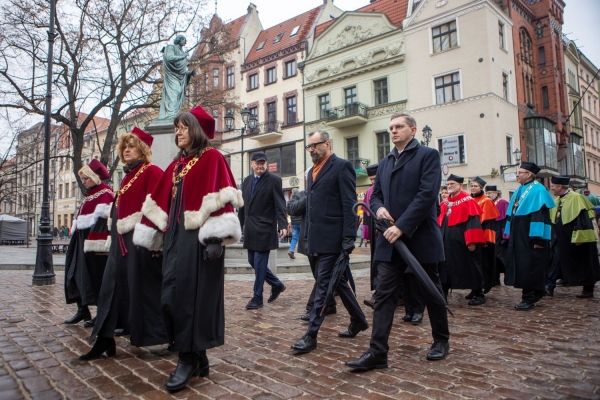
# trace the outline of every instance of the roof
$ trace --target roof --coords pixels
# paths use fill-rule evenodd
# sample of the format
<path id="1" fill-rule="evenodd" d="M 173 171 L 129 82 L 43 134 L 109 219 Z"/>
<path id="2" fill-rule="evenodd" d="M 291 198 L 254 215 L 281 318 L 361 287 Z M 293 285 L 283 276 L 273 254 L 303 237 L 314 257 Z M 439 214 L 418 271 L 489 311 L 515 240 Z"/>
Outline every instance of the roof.
<path id="1" fill-rule="evenodd" d="M 313 26 L 321 11 L 323 6 L 320 6 L 267 29 L 263 30 L 255 42 L 245 62 L 250 63 L 263 57 L 294 45 L 303 41 L 309 36 Z M 294 36 L 289 36 L 298 25 L 300 28 Z M 259 51 L 257 49 L 264 40 L 264 46 Z M 281 34 L 280 40 L 276 43 L 273 42 Z"/>
<path id="2" fill-rule="evenodd" d="M 374 2 L 355 10 L 355 12 L 364 12 L 381 13 L 385 14 L 393 25 L 400 27 L 407 14 L 408 4 L 408 0 L 378 0 Z M 318 37 L 319 35 L 340 17 L 336 19 L 328 21 L 317 26 L 315 30 L 315 37 Z"/>
<path id="3" fill-rule="evenodd" d="M 223 25 L 225 29 L 229 31 L 230 38 L 238 38 L 241 29 L 248 15 L 249 14 L 244 14 L 244 15 L 229 22 Z M 208 30 L 217 29 L 214 24 L 222 25 L 222 20 L 218 15 L 214 15 L 210 22 Z M 195 56 L 201 56 L 204 50 L 205 44 L 203 43 L 202 45 L 198 46 L 194 53 Z"/>

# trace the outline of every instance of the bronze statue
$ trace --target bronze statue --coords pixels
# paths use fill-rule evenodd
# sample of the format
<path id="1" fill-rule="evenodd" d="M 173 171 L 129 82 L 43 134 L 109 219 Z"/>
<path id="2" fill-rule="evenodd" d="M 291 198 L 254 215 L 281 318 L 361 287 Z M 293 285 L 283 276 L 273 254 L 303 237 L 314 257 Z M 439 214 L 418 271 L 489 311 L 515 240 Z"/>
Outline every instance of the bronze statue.
<path id="1" fill-rule="evenodd" d="M 173 44 L 165 47 L 161 50 L 163 53 L 163 61 L 164 81 L 162 93 L 161 104 L 158 119 L 170 121 L 174 118 L 184 105 L 186 93 L 186 89 L 190 79 L 195 73 L 187 70 L 189 51 L 184 51 L 183 47 L 186 43 L 186 38 L 182 35 L 177 35 Z"/>

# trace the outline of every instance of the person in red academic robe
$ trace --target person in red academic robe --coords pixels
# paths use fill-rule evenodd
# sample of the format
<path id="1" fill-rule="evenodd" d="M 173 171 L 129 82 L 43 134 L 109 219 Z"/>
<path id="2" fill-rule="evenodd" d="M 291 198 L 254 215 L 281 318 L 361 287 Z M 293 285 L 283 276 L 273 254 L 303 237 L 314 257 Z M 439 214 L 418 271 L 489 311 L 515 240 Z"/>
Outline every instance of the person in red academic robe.
<path id="1" fill-rule="evenodd" d="M 209 372 L 209 365 L 205 350 L 224 344 L 224 245 L 237 243 L 241 235 L 241 226 L 233 209 L 243 206 L 242 193 L 237 189 L 233 175 L 223 155 L 209 146 L 209 139 L 214 136 L 215 120 L 199 106 L 189 111 L 178 114 L 174 121 L 176 143 L 180 150 L 174 161 L 169 165 L 154 191 L 147 198 L 142 208 L 143 218 L 135 227 L 134 242 L 151 250 L 163 249 L 163 279 L 161 299 L 163 317 L 169 341 L 173 349 L 179 353 L 178 365 L 165 386 L 170 392 L 184 388 L 193 375 L 206 376 Z"/>
<path id="2" fill-rule="evenodd" d="M 120 135 L 117 147 L 120 160 L 124 163 L 125 175 L 112 207 L 110 225 L 110 247 L 98 303 L 97 317 L 90 339 L 90 343 L 97 339 L 91 351 L 81 356 L 81 360 L 88 360 L 98 357 L 105 352 L 109 355 L 115 355 L 115 343 L 114 338 L 116 327 L 123 333 L 129 333 L 131 343 L 139 347 L 168 343 L 161 312 L 160 296 L 162 283 L 162 259 L 161 254 L 133 245 L 134 226 L 143 219 L 141 209 L 147 195 L 152 192 L 163 174 L 162 170 L 151 163 L 151 148 L 153 137 L 135 126 L 132 132 Z"/>
<path id="3" fill-rule="evenodd" d="M 483 274 L 481 260 L 481 248 L 486 242 L 480 220 L 482 209 L 469 194 L 461 190 L 465 178 L 451 174 L 447 179 L 449 197 L 440 204 L 440 214 L 438 219 L 444 244 L 445 261 L 440 263 L 439 268 L 441 282 L 446 298 L 450 288 L 457 289 L 470 289 L 473 295 L 468 304 L 474 306 L 480 305 L 486 302 L 483 290 Z"/>
<path id="4" fill-rule="evenodd" d="M 65 294 L 67 304 L 77 303 L 78 308 L 75 315 L 63 323 L 68 324 L 75 324 L 83 320 L 86 321 L 85 327 L 93 326 L 93 322 L 88 306 L 96 305 L 101 286 L 103 273 L 107 258 L 105 254 L 108 250 L 105 243 L 108 236 L 107 219 L 114 196 L 112 188 L 101 181 L 109 179 L 109 174 L 105 166 L 95 159 L 87 165 L 81 168 L 78 173 L 86 190 L 79 211 L 71 229 L 71 240 L 69 244 L 65 262 Z"/>
<path id="5" fill-rule="evenodd" d="M 470 185 L 471 196 L 475 199 L 477 203 L 482 209 L 482 213 L 480 216 L 480 220 L 486 243 L 481 249 L 481 253 L 482 267 L 484 279 L 484 294 L 487 294 L 496 283 L 496 234 L 494 229 L 496 224 L 496 218 L 500 215 L 493 201 L 484 194 L 484 189 L 487 182 L 479 177 L 476 177 L 471 180 Z M 471 299 L 473 295 L 472 293 L 465 298 Z"/>

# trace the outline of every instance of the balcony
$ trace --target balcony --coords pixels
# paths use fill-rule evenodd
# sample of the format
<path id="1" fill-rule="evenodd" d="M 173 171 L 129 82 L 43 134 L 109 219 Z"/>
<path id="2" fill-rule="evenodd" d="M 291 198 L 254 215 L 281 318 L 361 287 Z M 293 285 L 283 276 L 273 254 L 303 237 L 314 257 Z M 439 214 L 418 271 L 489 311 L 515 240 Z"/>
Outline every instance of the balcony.
<path id="1" fill-rule="evenodd" d="M 369 159 L 359 158 L 355 159 L 350 159 L 349 161 L 353 164 L 354 170 L 355 170 L 357 179 L 360 178 L 364 178 L 368 176 L 367 173 L 366 168 L 370 161 Z"/>
<path id="2" fill-rule="evenodd" d="M 327 119 L 328 125 L 333 127 L 340 128 L 359 124 L 363 124 L 367 122 L 368 118 L 367 112 L 368 106 L 361 103 L 356 102 L 344 106 L 328 110 Z"/>
<path id="3" fill-rule="evenodd" d="M 557 146 L 555 128 L 555 123 L 547 117 L 537 114 L 531 106 L 528 112 L 524 119 L 527 156 L 527 161 L 537 164 L 542 170 L 536 175 L 541 178 L 554 176 L 558 174 Z"/>
<path id="4" fill-rule="evenodd" d="M 283 121 L 268 121 L 257 124 L 256 128 L 252 129 L 248 128 L 246 134 L 250 139 L 259 140 L 257 141 L 267 140 L 275 138 L 281 138 L 283 134 L 282 129 Z"/>

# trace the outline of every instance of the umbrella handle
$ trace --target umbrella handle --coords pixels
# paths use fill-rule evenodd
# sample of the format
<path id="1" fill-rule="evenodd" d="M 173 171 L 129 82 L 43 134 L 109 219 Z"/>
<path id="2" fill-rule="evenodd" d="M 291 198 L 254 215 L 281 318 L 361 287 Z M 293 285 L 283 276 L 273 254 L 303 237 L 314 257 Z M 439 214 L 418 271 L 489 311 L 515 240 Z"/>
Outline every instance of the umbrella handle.
<path id="1" fill-rule="evenodd" d="M 359 216 L 358 211 L 358 207 L 362 207 L 367 211 L 368 211 L 371 216 L 371 217 L 376 218 L 375 214 L 371 208 L 369 206 L 362 202 L 359 202 L 355 204 L 352 209 L 356 217 L 357 216 L 358 217 Z"/>

